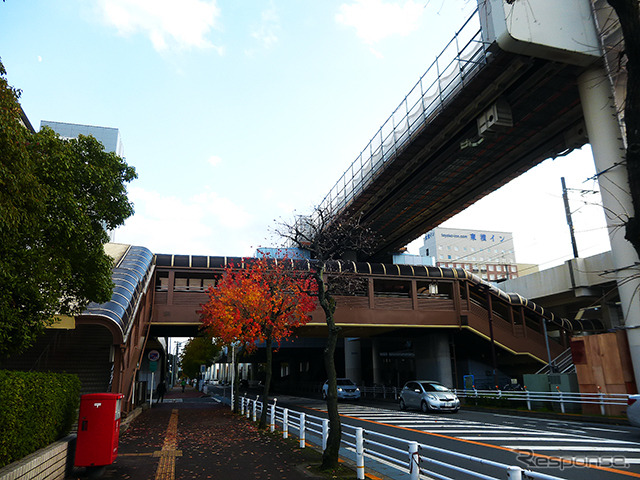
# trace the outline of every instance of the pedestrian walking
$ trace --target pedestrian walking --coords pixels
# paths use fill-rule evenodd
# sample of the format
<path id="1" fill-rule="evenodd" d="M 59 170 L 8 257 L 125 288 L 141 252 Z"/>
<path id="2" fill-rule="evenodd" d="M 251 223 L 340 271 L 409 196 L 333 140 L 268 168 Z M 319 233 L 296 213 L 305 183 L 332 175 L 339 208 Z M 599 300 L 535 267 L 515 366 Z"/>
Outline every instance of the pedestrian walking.
<path id="1" fill-rule="evenodd" d="M 161 381 L 157 388 L 157 398 L 156 403 L 163 402 L 165 393 L 166 393 L 166 385 L 164 381 Z"/>
<path id="2" fill-rule="evenodd" d="M 181 382 L 182 389 L 182 393 L 186 392 L 185 391 L 186 383 L 187 383 L 185 379 L 183 378 Z"/>

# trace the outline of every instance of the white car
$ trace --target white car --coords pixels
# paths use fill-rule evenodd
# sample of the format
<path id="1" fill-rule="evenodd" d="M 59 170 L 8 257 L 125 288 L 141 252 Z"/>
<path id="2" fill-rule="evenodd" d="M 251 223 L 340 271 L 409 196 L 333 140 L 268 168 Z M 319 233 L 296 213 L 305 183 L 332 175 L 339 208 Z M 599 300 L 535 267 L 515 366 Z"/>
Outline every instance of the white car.
<path id="1" fill-rule="evenodd" d="M 354 382 L 347 378 L 337 378 L 337 398 L 340 400 L 348 400 L 346 399 L 358 400 L 361 398 L 361 394 L 360 390 Z M 326 381 L 322 388 L 322 398 L 326 400 L 327 396 L 328 388 L 328 381 Z"/>
<path id="2" fill-rule="evenodd" d="M 628 397 L 627 417 L 631 425 L 638 427 L 640 427 L 640 394 L 633 394 Z"/>
<path id="3" fill-rule="evenodd" d="M 445 411 L 455 413 L 460 409 L 460 401 L 454 392 L 437 382 L 421 380 L 414 380 L 406 383 L 400 393 L 399 405 L 401 410 L 409 408 L 419 409 L 425 413 L 433 411 Z"/>

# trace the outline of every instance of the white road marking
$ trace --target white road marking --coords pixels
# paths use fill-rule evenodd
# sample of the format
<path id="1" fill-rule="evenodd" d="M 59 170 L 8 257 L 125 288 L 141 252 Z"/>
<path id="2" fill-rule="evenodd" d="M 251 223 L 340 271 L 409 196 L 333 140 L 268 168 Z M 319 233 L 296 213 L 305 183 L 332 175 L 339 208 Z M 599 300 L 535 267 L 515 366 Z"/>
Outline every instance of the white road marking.
<path id="1" fill-rule="evenodd" d="M 627 434 L 629 433 L 629 431 L 617 429 L 600 428 L 596 427 L 582 427 L 587 430 L 591 430 L 607 432 L 611 432 Z"/>
<path id="2" fill-rule="evenodd" d="M 573 443 L 596 443 L 601 444 L 605 443 L 614 444 L 621 444 L 640 445 L 640 444 L 633 442 L 599 439 L 570 438 L 564 437 L 544 437 L 527 437 L 526 441 L 563 442 L 569 441 Z M 488 441 L 486 440 L 501 441 L 518 441 L 522 440 L 521 438 L 509 437 L 496 437 L 486 436 L 482 437 L 464 436 L 457 438 L 472 440 L 481 440 Z"/>
<path id="3" fill-rule="evenodd" d="M 590 446 L 573 446 L 571 445 L 565 446 L 529 445 L 501 445 L 509 448 L 519 450 L 540 451 L 544 450 L 549 451 L 549 450 L 566 451 L 594 451 L 594 447 Z M 605 451 L 612 452 L 640 452 L 640 448 L 616 447 L 599 447 L 596 451 L 601 452 Z"/>

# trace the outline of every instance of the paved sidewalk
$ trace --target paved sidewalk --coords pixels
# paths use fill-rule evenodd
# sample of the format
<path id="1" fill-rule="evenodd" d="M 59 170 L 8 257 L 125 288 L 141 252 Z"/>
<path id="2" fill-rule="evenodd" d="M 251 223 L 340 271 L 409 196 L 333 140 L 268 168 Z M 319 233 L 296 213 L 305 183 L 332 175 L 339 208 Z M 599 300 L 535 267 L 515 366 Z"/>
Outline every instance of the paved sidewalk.
<path id="1" fill-rule="evenodd" d="M 102 479 L 146 480 L 203 479 L 309 480 L 315 478 L 308 469 L 308 465 L 319 463 L 319 453 L 308 448 L 300 449 L 295 440 L 283 440 L 279 435 L 258 431 L 255 425 L 243 418 L 232 414 L 228 405 L 224 405 L 188 386 L 183 394 L 180 387 L 166 393 L 164 403 L 155 404 L 137 417 L 120 437 L 119 454 L 114 464 L 107 467 Z"/>

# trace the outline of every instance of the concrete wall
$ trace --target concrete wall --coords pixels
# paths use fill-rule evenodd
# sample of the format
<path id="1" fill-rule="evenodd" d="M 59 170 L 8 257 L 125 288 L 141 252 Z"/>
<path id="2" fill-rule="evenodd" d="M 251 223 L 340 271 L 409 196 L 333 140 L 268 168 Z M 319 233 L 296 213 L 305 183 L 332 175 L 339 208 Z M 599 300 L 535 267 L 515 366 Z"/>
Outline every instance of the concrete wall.
<path id="1" fill-rule="evenodd" d="M 602 272 L 611 271 L 613 267 L 611 252 L 605 252 L 594 256 L 585 258 L 572 259 L 561 265 L 535 273 L 500 283 L 500 288 L 507 292 L 515 292 L 528 299 L 534 300 L 578 289 L 585 289 L 613 281 L 613 277 L 602 275 Z"/>
<path id="2" fill-rule="evenodd" d="M 0 480 L 64 480 L 71 467 L 70 462 L 73 458 L 73 454 L 75 446 L 76 435 L 69 435 L 63 439 L 35 452 L 20 460 L 6 466 L 0 470 Z"/>

